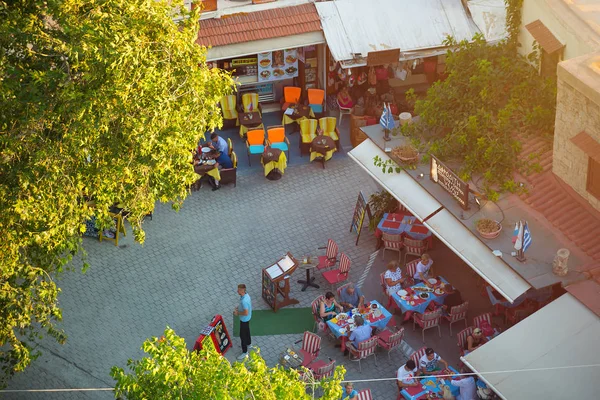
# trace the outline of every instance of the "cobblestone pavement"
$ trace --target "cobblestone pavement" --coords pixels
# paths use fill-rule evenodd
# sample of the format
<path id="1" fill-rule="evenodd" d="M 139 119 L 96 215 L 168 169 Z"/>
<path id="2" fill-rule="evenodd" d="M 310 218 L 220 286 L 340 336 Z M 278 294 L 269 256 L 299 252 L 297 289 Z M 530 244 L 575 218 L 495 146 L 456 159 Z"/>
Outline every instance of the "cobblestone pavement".
<path id="1" fill-rule="evenodd" d="M 159 205 L 152 219 L 146 222 L 147 240 L 143 247 L 132 242 L 131 230 L 117 248 L 110 243 L 84 239 L 91 267 L 85 275 L 77 271 L 65 273 L 57 282 L 62 289 L 60 301 L 64 317 L 62 326 L 70 337 L 62 347 L 49 339 L 41 342 L 43 354 L 25 373 L 16 375 L 8 389 L 112 387 L 114 383 L 108 372 L 113 365 L 126 366 L 127 359 L 142 357 L 141 344 L 147 337 L 161 335 L 167 324 L 183 337 L 191 348 L 200 330 L 217 313 L 224 314 L 228 327 L 233 328 L 231 311 L 237 303 L 236 285 L 242 281 L 248 285 L 255 309 L 267 308 L 260 295 L 261 269 L 287 251 L 299 255 L 325 245 L 328 238 L 334 238 L 352 260 L 351 280 L 358 281 L 374 248 L 374 237 L 363 232 L 359 246 L 355 246 L 356 234 L 348 232 L 358 191 L 368 194 L 377 189 L 374 181 L 346 156 L 339 154 L 323 170 L 319 164 L 303 164 L 290 166 L 281 181 L 269 182 L 254 168 L 239 171 L 237 188 L 226 186 L 213 193 L 207 185 L 190 196 L 178 214 L 167 205 Z M 331 341 L 324 339 L 322 357 L 329 356 L 347 365 L 347 379 L 394 377 L 397 368 L 405 361 L 401 352 L 392 353 L 392 362 L 382 352 L 377 360 L 365 360 L 360 374 L 357 363 L 349 363 Z M 301 338 L 299 334 L 255 337 L 252 343 L 258 346 L 269 365 L 274 365 L 281 349 Z M 110 391 L 77 393 L 1 394 L 2 399 L 107 399 L 114 397 Z M 395 399 L 397 392 L 394 381 L 367 384 L 357 383 L 356 388 L 370 387 L 376 399 Z M 292 284 L 292 296 L 301 301 L 296 307 L 308 307 L 313 299 L 324 291 L 311 288 L 301 293 L 299 284 Z M 378 271 L 372 271 L 367 281 L 372 283 L 366 291 L 367 297 L 379 298 Z M 239 339 L 235 337 L 233 349 L 226 355 L 231 359 L 240 353 Z M 293 280 L 300 279 L 301 271 L 297 271 Z"/>

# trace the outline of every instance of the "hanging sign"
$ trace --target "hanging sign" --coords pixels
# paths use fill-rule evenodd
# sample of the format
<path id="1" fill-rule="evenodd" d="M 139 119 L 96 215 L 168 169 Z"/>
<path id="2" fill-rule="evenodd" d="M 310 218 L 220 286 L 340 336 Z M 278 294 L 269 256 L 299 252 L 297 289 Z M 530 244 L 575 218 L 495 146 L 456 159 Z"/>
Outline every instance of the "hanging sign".
<path id="1" fill-rule="evenodd" d="M 433 155 L 431 155 L 430 170 L 430 179 L 434 182 L 438 184 L 455 198 L 465 211 L 469 208 L 468 200 L 469 190 L 469 184 L 460 179 L 454 172 Z"/>
<path id="2" fill-rule="evenodd" d="M 364 195 L 361 190 L 358 196 L 350 229 L 350 232 L 355 231 L 358 235 L 356 241 L 357 246 L 359 240 L 365 215 L 367 213 L 370 222 L 371 218 L 372 218 L 370 208 Z"/>
<path id="3" fill-rule="evenodd" d="M 277 51 L 260 53 L 258 56 L 258 63 L 259 67 L 258 74 L 258 82 L 268 82 L 286 79 L 293 78 L 298 76 L 298 64 L 297 49 L 286 49 Z"/>

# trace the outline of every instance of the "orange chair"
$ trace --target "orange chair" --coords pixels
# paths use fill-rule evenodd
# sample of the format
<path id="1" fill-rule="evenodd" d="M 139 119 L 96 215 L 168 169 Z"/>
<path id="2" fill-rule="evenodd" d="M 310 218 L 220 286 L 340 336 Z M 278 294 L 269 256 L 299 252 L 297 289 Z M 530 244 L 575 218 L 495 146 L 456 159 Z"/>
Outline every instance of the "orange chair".
<path id="1" fill-rule="evenodd" d="M 325 91 L 321 89 L 308 89 L 307 92 L 309 106 L 315 114 L 324 112 L 324 103 Z"/>
<path id="2" fill-rule="evenodd" d="M 264 130 L 262 129 L 248 130 L 246 144 L 247 145 L 248 159 L 249 165 L 251 165 L 251 155 L 259 154 L 260 156 L 264 152 L 265 144 Z"/>
<path id="3" fill-rule="evenodd" d="M 284 111 L 293 104 L 297 104 L 300 102 L 301 94 L 301 88 L 297 87 L 290 86 L 288 87 L 284 87 L 284 97 L 282 106 L 280 110 Z"/>
<path id="4" fill-rule="evenodd" d="M 289 147 L 290 143 L 288 139 L 285 135 L 285 130 L 284 126 L 280 125 L 274 126 L 267 126 L 267 139 L 268 143 L 272 148 L 276 148 L 285 152 L 286 150 L 288 153 L 288 160 L 290 157 Z"/>

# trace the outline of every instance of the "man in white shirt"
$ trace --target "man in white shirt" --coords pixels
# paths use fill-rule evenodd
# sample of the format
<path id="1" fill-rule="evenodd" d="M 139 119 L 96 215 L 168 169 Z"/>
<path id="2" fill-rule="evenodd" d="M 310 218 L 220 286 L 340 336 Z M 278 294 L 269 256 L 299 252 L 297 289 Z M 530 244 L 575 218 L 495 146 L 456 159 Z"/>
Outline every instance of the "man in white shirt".
<path id="1" fill-rule="evenodd" d="M 433 261 L 427 253 L 425 253 L 421 256 L 421 260 L 416 267 L 416 271 L 413 277 L 416 283 L 422 281 L 429 286 L 429 283 L 427 280 L 429 276 L 428 275 L 430 269 L 433 263 Z"/>
<path id="2" fill-rule="evenodd" d="M 461 377 L 463 379 L 454 379 L 450 381 L 451 385 L 459 387 L 460 393 L 456 398 L 456 400 L 478 400 L 476 383 L 474 377 L 471 375 L 466 375 Z M 465 368 L 461 369 L 461 373 L 473 373 L 469 370 Z"/>
<path id="3" fill-rule="evenodd" d="M 398 369 L 397 376 L 397 384 L 400 390 L 406 387 L 419 386 L 420 384 L 414 377 L 418 376 L 419 374 L 418 370 L 415 363 L 411 358 L 406 363 Z"/>
<path id="4" fill-rule="evenodd" d="M 446 366 L 443 368 L 448 368 L 448 363 L 443 359 L 431 348 L 426 348 L 425 355 L 421 357 L 420 362 L 420 366 L 421 372 L 425 375 L 430 375 L 439 374 L 442 369 L 439 365 L 440 362 Z"/>

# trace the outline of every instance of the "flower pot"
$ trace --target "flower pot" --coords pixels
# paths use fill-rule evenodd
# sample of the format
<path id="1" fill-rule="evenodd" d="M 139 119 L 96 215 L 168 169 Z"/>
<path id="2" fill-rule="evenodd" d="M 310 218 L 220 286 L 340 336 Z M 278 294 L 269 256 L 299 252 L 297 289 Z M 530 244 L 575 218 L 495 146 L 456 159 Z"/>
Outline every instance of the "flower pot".
<path id="1" fill-rule="evenodd" d="M 497 221 L 493 221 L 497 223 L 498 229 L 492 232 L 482 232 L 476 224 L 476 229 L 480 236 L 486 239 L 493 239 L 497 237 L 498 237 L 502 229 L 502 225 Z"/>

